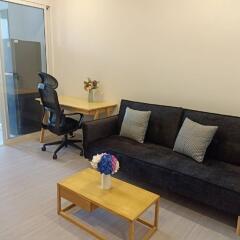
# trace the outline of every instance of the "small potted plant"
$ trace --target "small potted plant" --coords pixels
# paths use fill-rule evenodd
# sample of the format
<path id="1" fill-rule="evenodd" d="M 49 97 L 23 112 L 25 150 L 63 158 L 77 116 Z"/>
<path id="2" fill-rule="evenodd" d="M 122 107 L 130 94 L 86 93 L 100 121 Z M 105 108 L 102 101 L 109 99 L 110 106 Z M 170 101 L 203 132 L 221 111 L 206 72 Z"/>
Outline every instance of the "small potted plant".
<path id="1" fill-rule="evenodd" d="M 94 156 L 91 162 L 91 164 L 93 168 L 98 170 L 101 174 L 101 188 L 104 189 L 110 189 L 111 187 L 111 175 L 112 175 L 118 172 L 119 168 L 119 162 L 115 156 L 110 154 L 104 153 L 100 154 L 98 154 Z"/>
<path id="2" fill-rule="evenodd" d="M 91 80 L 89 77 L 87 81 L 84 81 L 84 88 L 87 92 L 88 90 L 88 102 L 93 102 L 93 90 L 97 89 L 99 86 L 99 82 L 95 80 Z"/>

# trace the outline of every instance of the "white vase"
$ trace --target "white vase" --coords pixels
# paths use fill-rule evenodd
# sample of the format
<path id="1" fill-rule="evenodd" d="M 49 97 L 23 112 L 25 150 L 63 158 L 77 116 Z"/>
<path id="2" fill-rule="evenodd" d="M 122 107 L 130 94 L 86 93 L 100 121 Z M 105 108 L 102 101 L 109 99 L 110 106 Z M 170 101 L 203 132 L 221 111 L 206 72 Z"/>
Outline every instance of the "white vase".
<path id="1" fill-rule="evenodd" d="M 107 190 L 111 188 L 111 175 L 109 175 L 101 174 L 101 189 Z"/>
<path id="2" fill-rule="evenodd" d="M 92 89 L 93 90 L 89 90 L 88 95 L 88 102 L 90 103 L 94 102 L 94 90 Z"/>

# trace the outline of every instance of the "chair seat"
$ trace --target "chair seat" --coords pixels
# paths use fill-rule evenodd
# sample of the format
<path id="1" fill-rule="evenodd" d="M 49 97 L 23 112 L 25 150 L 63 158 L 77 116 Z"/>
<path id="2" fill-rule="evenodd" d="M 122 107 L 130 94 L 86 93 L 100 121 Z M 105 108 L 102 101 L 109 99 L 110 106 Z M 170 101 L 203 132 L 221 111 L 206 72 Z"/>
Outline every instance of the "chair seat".
<path id="1" fill-rule="evenodd" d="M 62 135 L 66 134 L 70 132 L 77 131 L 75 130 L 79 129 L 79 122 L 76 120 L 72 118 L 66 117 L 65 116 L 64 122 L 65 123 L 61 124 L 60 128 L 56 130 L 55 126 L 50 124 L 46 127 L 52 132 L 58 135 Z"/>

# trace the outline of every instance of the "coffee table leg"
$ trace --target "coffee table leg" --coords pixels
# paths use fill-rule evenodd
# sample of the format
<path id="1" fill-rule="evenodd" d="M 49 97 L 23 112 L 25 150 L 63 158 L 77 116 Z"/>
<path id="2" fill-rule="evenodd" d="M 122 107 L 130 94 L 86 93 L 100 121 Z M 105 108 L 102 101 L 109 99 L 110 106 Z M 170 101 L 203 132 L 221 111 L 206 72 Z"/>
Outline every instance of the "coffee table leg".
<path id="1" fill-rule="evenodd" d="M 160 199 L 156 200 L 154 204 L 155 208 L 154 215 L 154 219 L 153 223 L 151 223 L 140 218 L 137 218 L 136 221 L 137 221 L 149 228 L 148 232 L 145 235 L 143 239 L 145 240 L 150 239 L 152 235 L 156 232 L 158 228 L 159 214 L 159 207 Z"/>
<path id="2" fill-rule="evenodd" d="M 60 214 L 61 210 L 61 203 L 60 188 L 58 184 L 57 187 L 57 213 Z"/>
<path id="3" fill-rule="evenodd" d="M 158 229 L 159 215 L 159 209 L 160 199 L 158 199 L 155 204 L 155 213 L 154 222 L 154 226 Z"/>
<path id="4" fill-rule="evenodd" d="M 134 240 L 135 239 L 134 234 L 135 236 L 134 225 L 134 221 L 130 221 L 129 224 L 129 240 Z"/>

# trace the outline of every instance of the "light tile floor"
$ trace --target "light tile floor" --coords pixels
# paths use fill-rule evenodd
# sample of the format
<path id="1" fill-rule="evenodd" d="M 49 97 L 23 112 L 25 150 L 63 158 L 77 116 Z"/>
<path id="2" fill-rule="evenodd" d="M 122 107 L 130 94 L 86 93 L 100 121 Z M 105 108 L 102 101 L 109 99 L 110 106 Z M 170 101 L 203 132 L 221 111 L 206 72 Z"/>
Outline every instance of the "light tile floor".
<path id="1" fill-rule="evenodd" d="M 4 146 L 0 147 L 0 234 L 0 240 L 88 240 L 95 239 L 85 232 L 56 214 L 56 183 L 61 179 L 73 173 L 89 166 L 89 162 L 85 159 L 79 156 L 79 152 L 75 149 L 69 148 L 62 151 L 57 161 L 52 160 L 52 152 L 54 147 L 46 152 L 41 152 L 37 138 L 9 146 Z M 162 193 L 161 203 L 159 229 L 151 240 L 236 240 L 240 238 L 235 235 L 235 219 L 222 213 L 201 205 L 170 194 Z M 104 211 L 99 209 L 91 214 L 82 212 L 76 213 L 76 216 L 92 225 L 100 231 L 108 236 L 108 239 L 113 240 L 127 239 L 127 223 L 123 220 Z M 136 239 L 139 240 L 145 231 L 144 227 L 137 223 L 136 230 Z M 148 219 L 152 218 L 153 209 L 150 209 L 144 216 Z"/>

